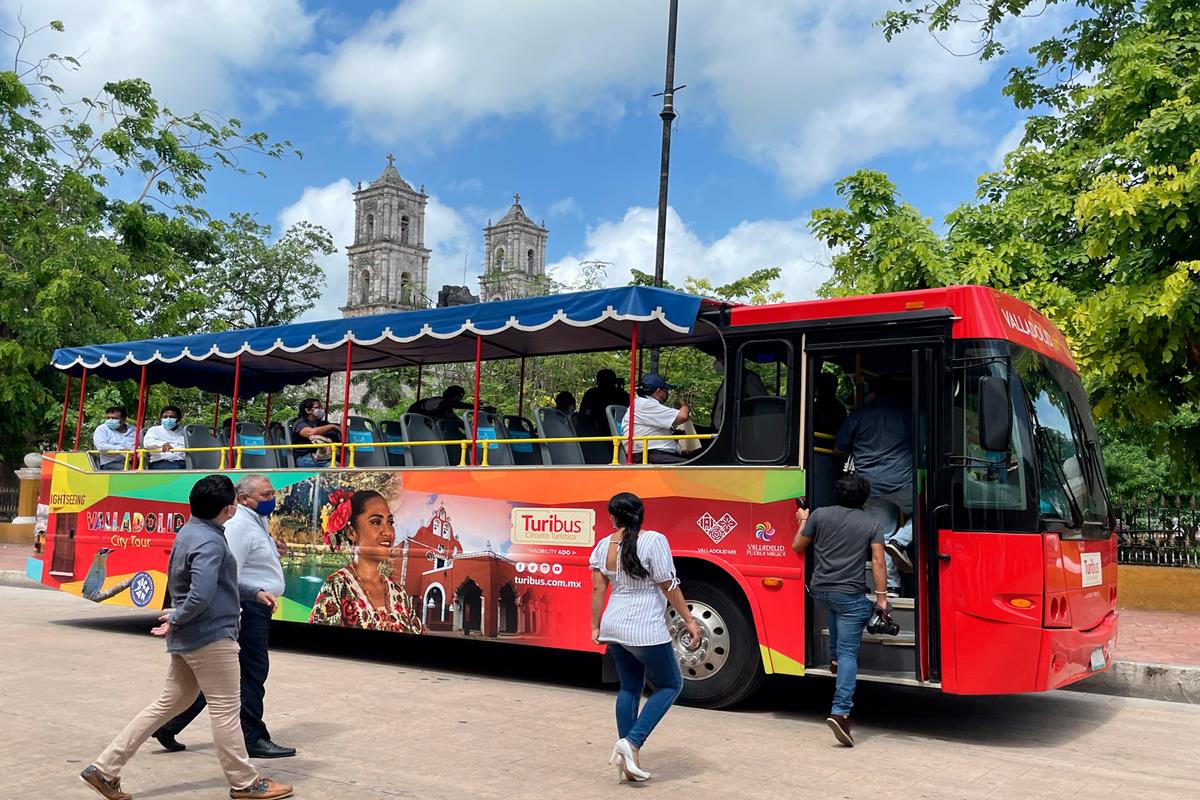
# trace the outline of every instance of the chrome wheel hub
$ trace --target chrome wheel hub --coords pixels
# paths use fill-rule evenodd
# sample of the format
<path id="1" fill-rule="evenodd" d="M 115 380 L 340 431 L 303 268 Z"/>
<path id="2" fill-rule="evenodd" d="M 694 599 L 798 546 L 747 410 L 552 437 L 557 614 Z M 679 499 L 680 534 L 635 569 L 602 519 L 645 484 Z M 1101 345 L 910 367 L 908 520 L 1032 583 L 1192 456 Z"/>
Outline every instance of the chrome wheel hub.
<path id="1" fill-rule="evenodd" d="M 696 601 L 688 601 L 688 607 L 701 630 L 701 643 L 697 649 L 689 649 L 690 638 L 682 618 L 669 606 L 667 612 L 667 625 L 684 680 L 705 680 L 717 674 L 729 660 L 730 640 L 728 629 L 723 619 L 717 611 L 707 604 Z"/>

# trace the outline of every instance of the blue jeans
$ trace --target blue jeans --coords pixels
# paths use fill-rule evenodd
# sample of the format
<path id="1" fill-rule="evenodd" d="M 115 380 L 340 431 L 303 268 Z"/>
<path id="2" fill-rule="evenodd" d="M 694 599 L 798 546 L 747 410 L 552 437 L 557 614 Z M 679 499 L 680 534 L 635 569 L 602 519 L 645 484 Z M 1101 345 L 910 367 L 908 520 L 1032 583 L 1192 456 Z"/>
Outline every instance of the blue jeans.
<path id="1" fill-rule="evenodd" d="M 813 593 L 815 599 L 822 603 L 828 611 L 829 645 L 831 656 L 837 663 L 836 685 L 831 714 L 836 715 L 849 715 L 852 707 L 857 673 L 857 659 L 865 627 L 871 615 L 873 603 L 860 593 L 818 592 Z"/>
<path id="2" fill-rule="evenodd" d="M 619 737 L 624 739 L 639 749 L 675 701 L 682 689 L 682 677 L 673 645 L 669 643 L 639 647 L 610 643 L 607 648 L 616 666 L 620 685 L 616 703 L 616 718 Z M 647 679 L 655 689 L 639 712 L 639 705 Z"/>
<path id="3" fill-rule="evenodd" d="M 186 468 L 185 462 L 181 460 L 162 460 L 148 462 L 149 469 L 157 470 L 172 469 L 177 469 L 181 470 Z"/>
<path id="4" fill-rule="evenodd" d="M 863 508 L 883 526 L 885 543 L 892 542 L 902 550 L 907 550 L 913 539 L 912 519 L 913 505 L 913 486 L 909 484 L 901 489 L 884 495 L 869 497 Z M 901 585 L 899 569 L 890 555 L 885 553 L 885 562 L 887 573 L 887 585 L 889 590 L 898 591 Z M 904 512 L 906 519 L 905 524 L 897 528 L 899 512 Z"/>
<path id="5" fill-rule="evenodd" d="M 313 453 L 305 453 L 297 456 L 295 462 L 297 467 L 329 467 L 331 462 L 327 460 L 318 463 Z"/>
<path id="6" fill-rule="evenodd" d="M 125 461 L 111 461 L 113 462 L 100 463 L 98 467 L 100 470 L 107 471 L 123 471 L 125 468 Z"/>

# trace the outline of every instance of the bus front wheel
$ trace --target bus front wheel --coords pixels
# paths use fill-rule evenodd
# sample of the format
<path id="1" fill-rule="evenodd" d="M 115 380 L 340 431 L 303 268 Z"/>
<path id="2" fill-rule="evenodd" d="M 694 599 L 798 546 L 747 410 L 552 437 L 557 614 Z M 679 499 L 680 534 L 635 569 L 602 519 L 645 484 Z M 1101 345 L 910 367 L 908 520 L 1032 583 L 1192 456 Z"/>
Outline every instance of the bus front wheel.
<path id="1" fill-rule="evenodd" d="M 668 607 L 667 621 L 683 678 L 682 699 L 690 704 L 710 708 L 718 708 L 735 704 L 749 696 L 757 689 L 764 677 L 759 649 L 752 620 L 742 604 L 725 587 L 703 580 L 688 580 L 683 587 L 689 609 L 701 628 L 702 638 L 700 646 L 694 650 L 687 648 L 689 638 L 682 619 L 673 608 Z"/>

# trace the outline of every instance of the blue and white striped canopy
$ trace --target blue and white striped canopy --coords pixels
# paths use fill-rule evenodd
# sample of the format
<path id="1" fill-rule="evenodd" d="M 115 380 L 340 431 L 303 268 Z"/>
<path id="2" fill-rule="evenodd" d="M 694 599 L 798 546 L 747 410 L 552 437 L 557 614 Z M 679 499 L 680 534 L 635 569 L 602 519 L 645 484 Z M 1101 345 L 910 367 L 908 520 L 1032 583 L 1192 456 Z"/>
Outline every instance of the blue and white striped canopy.
<path id="1" fill-rule="evenodd" d="M 463 306 L 401 312 L 280 326 L 57 349 L 52 358 L 53 367 L 73 375 L 87 374 L 112 380 L 137 379 L 146 365 L 148 381 L 182 387 L 231 394 L 235 360 L 241 357 L 240 396 L 247 397 L 346 370 L 348 348 L 355 371 L 475 360 L 477 338 L 485 360 L 627 348 L 637 322 L 639 346 L 659 346 L 719 338 L 713 327 L 698 333 L 695 322 L 702 307 L 720 308 L 719 302 L 668 290 L 645 287 L 623 287 Z"/>

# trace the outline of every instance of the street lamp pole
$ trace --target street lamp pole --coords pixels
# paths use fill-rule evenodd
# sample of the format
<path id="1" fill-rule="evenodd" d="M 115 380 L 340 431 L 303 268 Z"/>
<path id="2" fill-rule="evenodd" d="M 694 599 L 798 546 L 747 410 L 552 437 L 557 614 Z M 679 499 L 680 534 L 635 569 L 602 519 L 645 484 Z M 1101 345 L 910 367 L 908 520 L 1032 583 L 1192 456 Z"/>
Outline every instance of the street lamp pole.
<path id="1" fill-rule="evenodd" d="M 677 116 L 673 104 L 674 91 L 683 87 L 675 87 L 674 82 L 676 39 L 678 8 L 678 0 L 670 0 L 667 47 L 664 89 L 662 93 L 663 105 L 660 114 L 662 121 L 662 137 L 658 205 L 656 252 L 654 278 L 654 287 L 662 287 L 664 279 L 664 270 L 671 136 L 673 123 Z M 651 371 L 658 371 L 659 351 L 655 347 L 651 353 Z"/>

